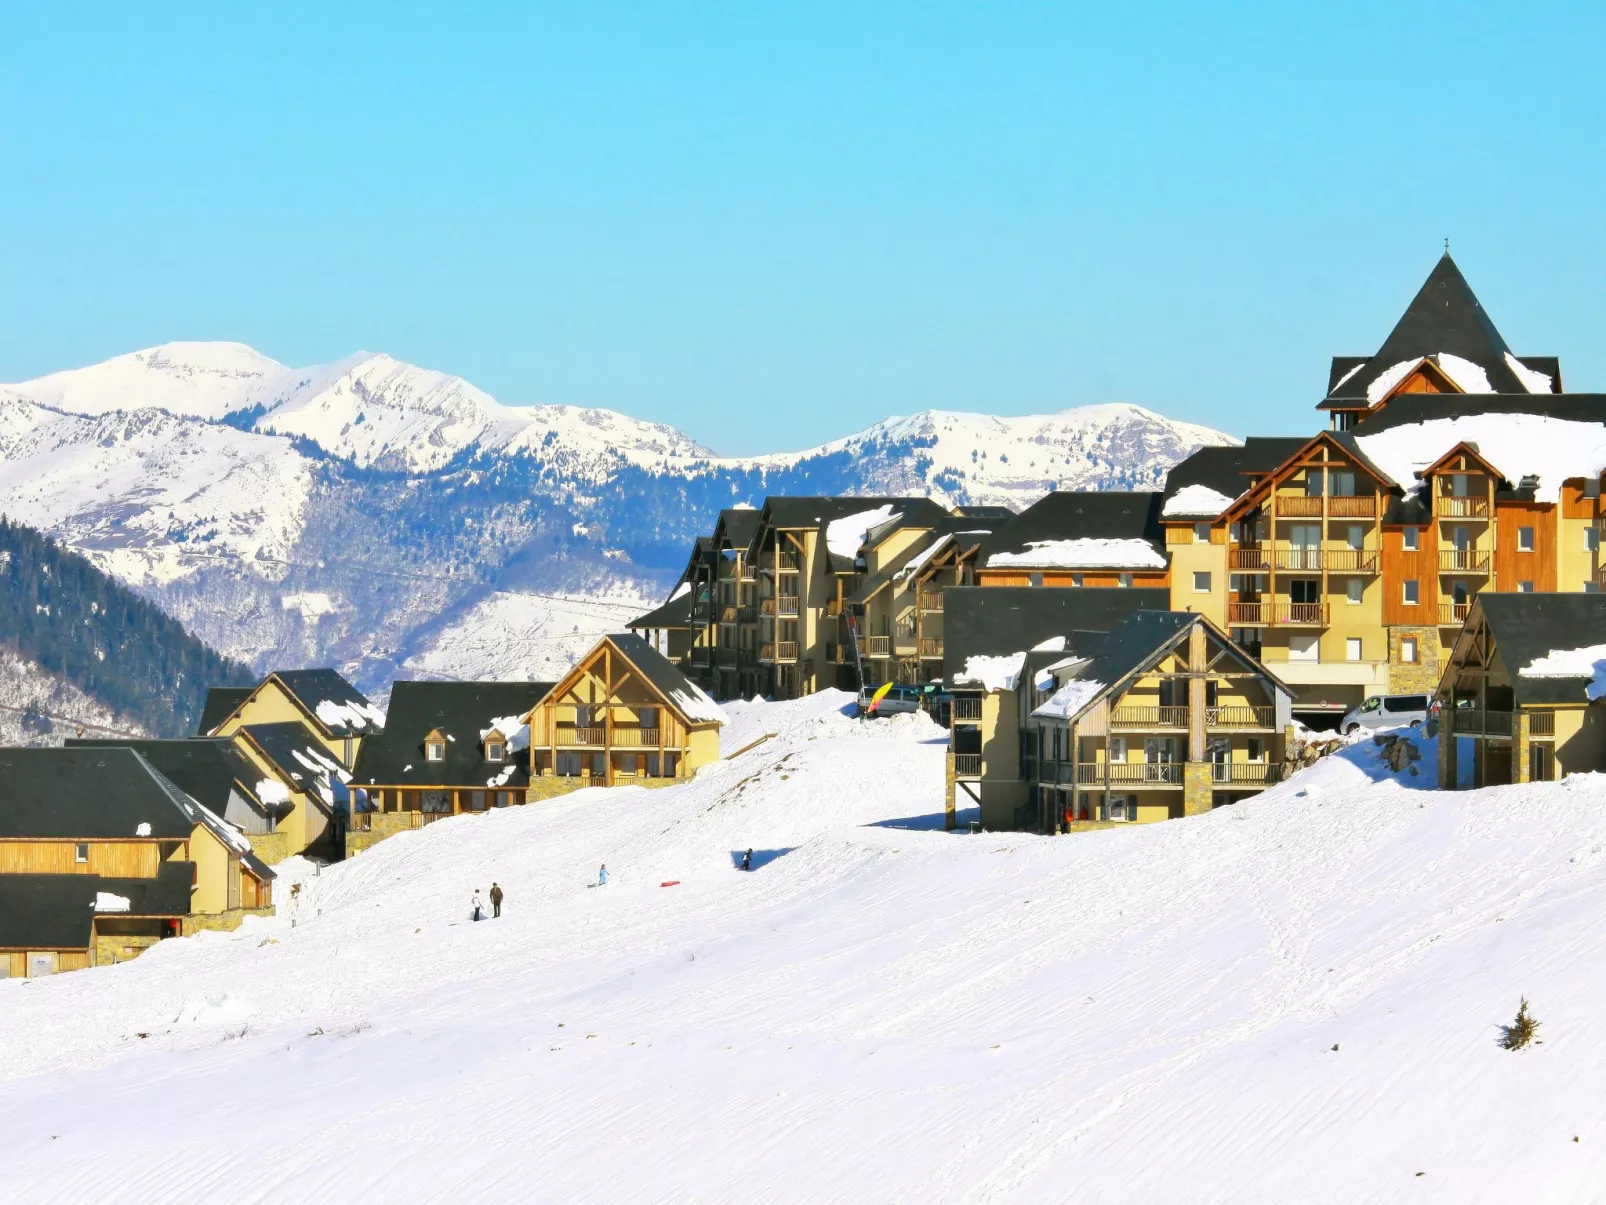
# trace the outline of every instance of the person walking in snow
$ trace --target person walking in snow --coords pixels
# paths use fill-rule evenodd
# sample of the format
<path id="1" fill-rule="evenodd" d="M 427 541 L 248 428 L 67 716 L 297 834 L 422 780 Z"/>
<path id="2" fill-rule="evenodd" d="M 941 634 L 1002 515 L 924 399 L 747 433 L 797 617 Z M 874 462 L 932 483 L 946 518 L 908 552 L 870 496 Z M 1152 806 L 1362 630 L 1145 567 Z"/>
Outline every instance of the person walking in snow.
<path id="1" fill-rule="evenodd" d="M 741 868 L 744 871 L 751 871 L 752 848 L 748 848 L 745 852 L 742 859 Z"/>
<path id="2" fill-rule="evenodd" d="M 493 910 L 493 918 L 499 918 L 504 895 L 502 890 L 494 880 L 489 895 Z"/>
<path id="3" fill-rule="evenodd" d="M 482 919 L 482 906 L 479 893 L 476 888 L 471 897 L 471 920 L 477 922 Z"/>
<path id="4" fill-rule="evenodd" d="M 598 886 L 605 886 L 608 879 L 608 873 L 606 864 L 602 864 L 599 871 L 597 883 Z"/>

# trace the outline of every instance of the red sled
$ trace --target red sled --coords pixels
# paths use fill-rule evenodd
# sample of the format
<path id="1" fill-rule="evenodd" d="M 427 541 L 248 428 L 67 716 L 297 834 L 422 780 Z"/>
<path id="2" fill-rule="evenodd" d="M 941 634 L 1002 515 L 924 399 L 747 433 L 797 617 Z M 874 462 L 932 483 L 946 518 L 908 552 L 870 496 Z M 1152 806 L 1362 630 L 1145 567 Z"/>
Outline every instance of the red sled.
<path id="1" fill-rule="evenodd" d="M 670 886 L 680 885 L 680 880 L 672 880 L 670 881 L 665 881 L 660 884 L 661 887 L 672 887 Z"/>

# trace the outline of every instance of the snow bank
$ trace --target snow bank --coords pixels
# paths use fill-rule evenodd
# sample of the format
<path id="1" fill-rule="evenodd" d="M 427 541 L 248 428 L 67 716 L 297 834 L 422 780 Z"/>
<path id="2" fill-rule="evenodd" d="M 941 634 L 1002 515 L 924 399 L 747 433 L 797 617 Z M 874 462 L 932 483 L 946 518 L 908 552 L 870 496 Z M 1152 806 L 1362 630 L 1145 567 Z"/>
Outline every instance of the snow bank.
<path id="1" fill-rule="evenodd" d="M 968 657 L 964 667 L 955 677 L 955 684 L 980 684 L 987 692 L 1015 690 L 1027 654 L 1022 651 L 1005 655 L 975 655 Z"/>
<path id="2" fill-rule="evenodd" d="M 1202 484 L 1193 484 L 1184 487 L 1166 501 L 1162 510 L 1163 517 L 1215 518 L 1231 506 L 1235 499 Z"/>
<path id="3" fill-rule="evenodd" d="M 669 692 L 670 699 L 688 720 L 694 723 L 710 723 L 725 724 L 729 721 L 726 712 L 704 691 L 695 683 L 687 679 L 683 687 L 677 686 Z"/>
<path id="4" fill-rule="evenodd" d="M 988 559 L 988 568 L 1003 568 L 1007 567 L 1057 569 L 1100 568 L 1166 568 L 1167 561 L 1147 541 L 1140 539 L 1084 538 L 1046 541 L 1031 541 L 1026 551 L 993 553 Z"/>
<path id="5" fill-rule="evenodd" d="M 848 515 L 831 521 L 826 527 L 826 541 L 829 552 L 833 555 L 851 560 L 856 557 L 870 529 L 888 522 L 899 515 L 889 503 L 876 508 Z"/>
<path id="6" fill-rule="evenodd" d="M 1606 466 L 1606 426 L 1539 415 L 1490 413 L 1432 420 L 1395 427 L 1377 434 L 1357 437 L 1357 445 L 1391 479 L 1408 489 L 1419 484 L 1414 475 L 1462 441 L 1477 445 L 1481 455 L 1514 484 L 1530 474 L 1538 478 L 1537 501 L 1557 502 L 1562 483 L 1569 478 L 1597 478 Z"/>

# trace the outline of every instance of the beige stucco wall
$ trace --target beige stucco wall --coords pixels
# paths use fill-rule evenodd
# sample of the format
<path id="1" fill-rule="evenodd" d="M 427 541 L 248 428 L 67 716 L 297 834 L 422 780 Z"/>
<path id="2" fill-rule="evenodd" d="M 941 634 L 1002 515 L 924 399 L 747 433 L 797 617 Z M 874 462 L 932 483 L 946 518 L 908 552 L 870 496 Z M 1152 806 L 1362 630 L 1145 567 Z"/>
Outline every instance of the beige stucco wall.
<path id="1" fill-rule="evenodd" d="M 1166 550 L 1171 559 L 1170 589 L 1172 610 L 1191 611 L 1204 615 L 1219 626 L 1226 627 L 1229 576 L 1226 544 L 1196 543 L 1168 544 Z M 1211 589 L 1206 594 L 1195 590 L 1195 572 L 1209 572 Z"/>
<path id="2" fill-rule="evenodd" d="M 191 899 L 191 911 L 199 913 L 218 913 L 239 905 L 238 860 L 206 827 L 197 825 L 190 840 L 191 859 L 196 865 L 196 882 Z"/>

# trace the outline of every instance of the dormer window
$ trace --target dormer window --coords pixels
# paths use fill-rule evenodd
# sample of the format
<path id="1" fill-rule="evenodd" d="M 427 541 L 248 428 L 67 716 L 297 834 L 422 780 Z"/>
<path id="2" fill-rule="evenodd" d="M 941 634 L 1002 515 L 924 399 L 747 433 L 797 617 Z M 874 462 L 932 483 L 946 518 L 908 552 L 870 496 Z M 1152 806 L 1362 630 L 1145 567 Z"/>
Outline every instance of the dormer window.
<path id="1" fill-rule="evenodd" d="M 491 733 L 484 741 L 484 752 L 485 760 L 489 762 L 501 762 L 505 760 L 506 747 L 503 739 L 498 733 Z"/>
<path id="2" fill-rule="evenodd" d="M 445 758 L 446 746 L 445 736 L 437 730 L 432 732 L 425 738 L 424 747 L 425 761 L 430 762 L 443 762 Z"/>

